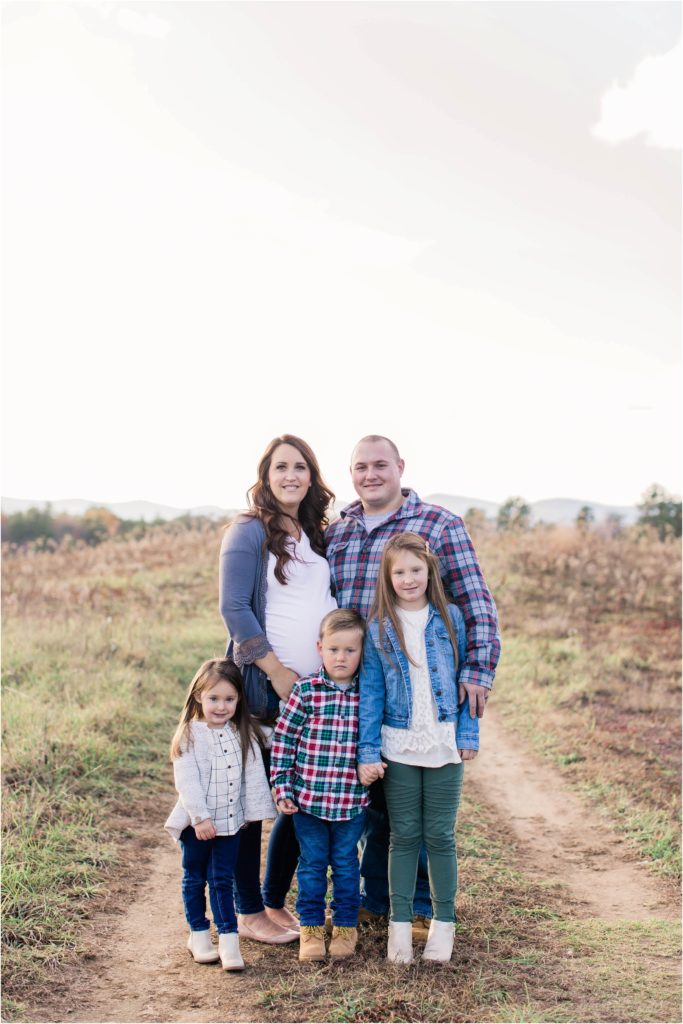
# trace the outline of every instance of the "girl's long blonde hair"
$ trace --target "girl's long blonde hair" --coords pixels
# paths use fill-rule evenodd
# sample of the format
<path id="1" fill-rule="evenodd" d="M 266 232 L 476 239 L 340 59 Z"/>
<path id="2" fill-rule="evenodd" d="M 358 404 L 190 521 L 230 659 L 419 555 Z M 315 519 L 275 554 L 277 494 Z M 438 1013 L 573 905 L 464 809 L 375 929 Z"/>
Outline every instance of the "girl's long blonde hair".
<path id="1" fill-rule="evenodd" d="M 415 664 L 410 657 L 406 647 L 403 631 L 397 611 L 397 598 L 391 579 L 393 560 L 399 552 L 407 551 L 421 559 L 427 565 L 428 573 L 427 599 L 431 605 L 435 607 L 447 628 L 454 654 L 456 670 L 459 662 L 457 634 L 448 611 L 448 603 L 440 575 L 439 562 L 429 549 L 428 543 L 415 532 L 406 531 L 395 535 L 388 541 L 383 551 L 374 599 L 369 615 L 369 621 L 376 618 L 379 624 L 379 638 L 382 645 L 386 620 L 390 621 L 395 631 L 402 651 L 411 663 Z"/>
<path id="2" fill-rule="evenodd" d="M 263 749 L 264 743 L 260 729 L 249 713 L 245 700 L 243 679 L 239 669 L 230 659 L 211 659 L 204 662 L 197 671 L 189 686 L 179 721 L 170 746 L 170 759 L 175 760 L 191 746 L 191 736 L 190 723 L 194 720 L 203 720 L 202 709 L 199 702 L 203 692 L 222 680 L 231 684 L 237 692 L 238 698 L 235 714 L 231 720 L 234 724 L 240 737 L 243 765 L 246 759 L 253 737 Z"/>

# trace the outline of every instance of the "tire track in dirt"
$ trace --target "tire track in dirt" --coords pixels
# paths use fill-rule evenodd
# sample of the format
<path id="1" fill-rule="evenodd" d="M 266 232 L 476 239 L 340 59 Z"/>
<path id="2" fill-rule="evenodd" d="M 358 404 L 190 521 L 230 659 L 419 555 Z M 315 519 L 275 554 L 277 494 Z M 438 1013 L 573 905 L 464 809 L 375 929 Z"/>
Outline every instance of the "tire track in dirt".
<path id="1" fill-rule="evenodd" d="M 629 859 L 624 842 L 606 826 L 596 811 L 568 788 L 559 771 L 530 753 L 523 741 L 504 729 L 497 714 L 488 710 L 482 722 L 482 753 L 468 768 L 467 785 L 510 826 L 524 856 L 524 871 L 540 880 L 561 882 L 582 906 L 583 916 L 611 920 L 645 920 L 653 918 L 678 918 L 679 912 L 646 868 Z"/>
<path id="2" fill-rule="evenodd" d="M 260 1020 L 259 997 L 275 971 L 285 970 L 296 957 L 296 947 L 272 947 L 246 941 L 243 947 L 247 968 L 243 974 L 223 972 L 217 965 L 191 967 L 184 944 L 187 933 L 180 896 L 180 857 L 157 823 L 135 830 L 139 848 L 131 858 L 131 878 L 140 876 L 139 863 L 147 861 L 145 879 L 131 882 L 121 913 L 100 913 L 90 922 L 83 939 L 88 959 L 67 973 L 55 988 L 51 1004 L 37 1011 L 34 1021 L 115 1022 L 249 1022 Z M 521 740 L 505 730 L 495 713 L 488 710 L 482 724 L 483 752 L 468 768 L 467 787 L 475 798 L 489 805 L 512 832 L 524 860 L 524 872 L 541 881 L 562 883 L 587 916 L 610 920 L 662 918 L 678 918 L 678 912 L 656 881 L 642 866 L 627 859 L 625 846 L 589 807 L 570 791 L 559 773 L 529 753 Z"/>

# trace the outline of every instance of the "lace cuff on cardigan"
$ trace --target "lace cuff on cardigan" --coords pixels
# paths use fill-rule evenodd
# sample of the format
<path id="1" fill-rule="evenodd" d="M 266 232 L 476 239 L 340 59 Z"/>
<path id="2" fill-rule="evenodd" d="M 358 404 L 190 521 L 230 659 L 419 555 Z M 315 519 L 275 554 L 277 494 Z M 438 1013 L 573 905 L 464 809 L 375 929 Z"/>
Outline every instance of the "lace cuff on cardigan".
<path id="1" fill-rule="evenodd" d="M 239 669 L 268 654 L 272 649 L 265 634 L 261 633 L 239 644 L 234 642 L 232 653 L 233 660 Z"/>

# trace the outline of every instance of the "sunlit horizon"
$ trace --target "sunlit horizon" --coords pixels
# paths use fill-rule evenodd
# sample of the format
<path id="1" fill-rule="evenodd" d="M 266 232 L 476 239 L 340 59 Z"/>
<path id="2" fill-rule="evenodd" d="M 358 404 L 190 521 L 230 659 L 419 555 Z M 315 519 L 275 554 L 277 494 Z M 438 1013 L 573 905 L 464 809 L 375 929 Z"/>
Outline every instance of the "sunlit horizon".
<path id="1" fill-rule="evenodd" d="M 681 8 L 672 3 L 154 3 L 53 3 L 3 4 L 3 420 L 5 436 L 2 494 L 38 500 L 153 501 L 177 507 L 242 507 L 261 453 L 272 436 L 291 431 L 311 444 L 334 491 L 351 501 L 348 461 L 354 441 L 371 432 L 393 437 L 406 460 L 405 484 L 425 495 L 441 492 L 499 502 L 517 493 L 530 502 L 562 495 L 617 506 L 635 505 L 653 481 L 675 494 L 681 491 L 680 339 L 681 335 Z"/>

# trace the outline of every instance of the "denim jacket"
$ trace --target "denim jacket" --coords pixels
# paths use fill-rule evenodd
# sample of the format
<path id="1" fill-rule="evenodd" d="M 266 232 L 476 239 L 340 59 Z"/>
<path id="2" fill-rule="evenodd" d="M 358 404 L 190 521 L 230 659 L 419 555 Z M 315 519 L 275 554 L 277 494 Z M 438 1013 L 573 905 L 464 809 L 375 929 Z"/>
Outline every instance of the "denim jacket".
<path id="1" fill-rule="evenodd" d="M 408 659 L 401 649 L 395 630 L 389 620 L 385 620 L 381 646 L 379 638 L 379 622 L 375 619 L 369 623 L 364 647 L 360 678 L 358 763 L 378 763 L 381 759 L 381 728 L 383 724 L 396 728 L 409 729 L 412 709 L 412 694 Z M 458 749 L 479 750 L 479 720 L 470 718 L 467 700 L 458 706 L 458 677 L 466 654 L 466 635 L 463 617 L 457 606 L 448 604 L 448 610 L 458 641 L 458 666 L 457 671 L 449 632 L 438 611 L 430 605 L 425 634 L 428 668 L 439 721 L 456 723 L 456 745 Z"/>

